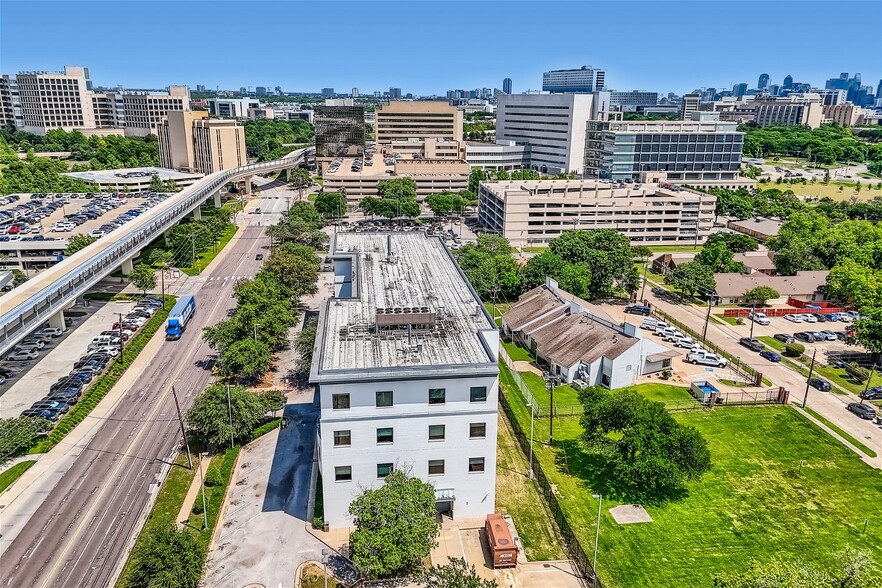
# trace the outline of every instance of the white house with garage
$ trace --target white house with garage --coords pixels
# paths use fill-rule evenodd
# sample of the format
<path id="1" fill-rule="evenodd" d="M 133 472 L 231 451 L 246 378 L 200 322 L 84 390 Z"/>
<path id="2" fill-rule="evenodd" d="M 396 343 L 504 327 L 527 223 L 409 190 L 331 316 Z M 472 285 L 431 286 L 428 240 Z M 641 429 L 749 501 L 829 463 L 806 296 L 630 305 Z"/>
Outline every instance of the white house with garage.
<path id="1" fill-rule="evenodd" d="M 553 279 L 547 278 L 545 284 L 521 295 L 518 301 L 502 317 L 502 329 L 504 334 L 535 352 L 539 359 L 548 363 L 550 373 L 566 383 L 576 382 L 615 389 L 633 385 L 640 375 L 654 373 L 670 368 L 672 358 L 681 354 L 645 337 L 642 329 L 629 323 L 616 324 L 593 309 L 590 305 L 561 289 Z"/>

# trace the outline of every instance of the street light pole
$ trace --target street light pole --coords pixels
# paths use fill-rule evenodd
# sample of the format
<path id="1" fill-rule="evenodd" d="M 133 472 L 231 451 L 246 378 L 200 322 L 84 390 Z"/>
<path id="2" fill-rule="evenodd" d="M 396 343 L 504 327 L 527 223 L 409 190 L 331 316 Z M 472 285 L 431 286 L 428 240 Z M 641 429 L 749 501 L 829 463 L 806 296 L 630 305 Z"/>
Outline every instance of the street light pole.
<path id="1" fill-rule="evenodd" d="M 602 515 L 602 502 L 603 498 L 602 494 L 592 494 L 593 498 L 599 499 L 598 512 L 596 526 L 596 530 L 593 560 L 592 568 L 594 579 L 594 585 L 596 586 L 598 582 L 597 565 L 597 559 L 599 536 L 601 513 Z"/>
<path id="2" fill-rule="evenodd" d="M 530 440 L 529 463 L 529 471 L 528 475 L 529 479 L 533 480 L 533 449 L 534 427 L 534 416 L 535 412 L 534 407 L 534 403 L 527 404 L 531 410 Z"/>
<path id="3" fill-rule="evenodd" d="M 816 348 L 813 352 L 809 373 L 807 380 L 805 393 L 804 398 L 802 405 L 802 409 L 806 407 L 808 392 L 809 392 L 810 384 L 812 379 L 813 369 L 815 362 L 815 358 L 817 350 Z"/>
<path id="4" fill-rule="evenodd" d="M 752 306 L 751 314 L 749 318 L 751 323 L 750 332 L 750 338 L 753 339 L 754 327 L 756 321 L 755 320 L 754 321 L 756 304 L 754 303 Z"/>
<path id="5" fill-rule="evenodd" d="M 323 573 L 324 581 L 324 588 L 328 588 L 327 565 L 329 560 L 330 550 L 327 548 L 323 548 L 321 552 L 322 556 Z"/>
<path id="6" fill-rule="evenodd" d="M 230 386 L 228 382 L 227 387 L 227 395 L 229 418 L 231 430 L 231 449 L 235 448 L 234 447 L 234 430 L 232 413 L 231 404 L 231 395 Z"/>

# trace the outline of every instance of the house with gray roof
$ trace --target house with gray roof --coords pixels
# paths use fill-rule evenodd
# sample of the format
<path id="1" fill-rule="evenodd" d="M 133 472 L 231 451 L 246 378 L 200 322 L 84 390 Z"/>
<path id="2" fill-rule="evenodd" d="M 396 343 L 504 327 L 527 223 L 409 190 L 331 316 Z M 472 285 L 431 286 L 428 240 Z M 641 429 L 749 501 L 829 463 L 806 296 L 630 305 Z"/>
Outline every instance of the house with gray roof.
<path id="1" fill-rule="evenodd" d="M 502 330 L 505 335 L 535 351 L 538 358 L 547 363 L 551 374 L 568 383 L 578 381 L 587 385 L 601 385 L 611 389 L 626 387 L 634 384 L 640 375 L 657 372 L 670 367 L 672 358 L 680 354 L 644 337 L 645 331 L 627 322 L 620 324 L 614 323 L 569 293 L 559 288 L 556 281 L 547 277 L 545 284 L 521 295 L 518 301 L 502 316 Z"/>

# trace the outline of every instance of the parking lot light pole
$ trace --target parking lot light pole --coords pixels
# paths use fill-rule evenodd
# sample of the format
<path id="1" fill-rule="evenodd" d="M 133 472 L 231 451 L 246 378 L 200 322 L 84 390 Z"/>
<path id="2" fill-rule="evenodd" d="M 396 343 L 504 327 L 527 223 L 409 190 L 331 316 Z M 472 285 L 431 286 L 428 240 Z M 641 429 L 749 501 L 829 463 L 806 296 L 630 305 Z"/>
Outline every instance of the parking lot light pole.
<path id="1" fill-rule="evenodd" d="M 599 539 L 600 522 L 602 511 L 602 502 L 603 498 L 602 494 L 593 494 L 592 497 L 599 500 L 597 521 L 596 524 L 596 530 L 594 550 L 592 567 L 594 583 L 595 587 L 598 583 L 597 564 L 598 543 Z"/>
<path id="2" fill-rule="evenodd" d="M 323 573 L 324 581 L 324 588 L 328 588 L 327 566 L 329 562 L 330 549 L 324 547 L 321 552 L 322 556 Z"/>

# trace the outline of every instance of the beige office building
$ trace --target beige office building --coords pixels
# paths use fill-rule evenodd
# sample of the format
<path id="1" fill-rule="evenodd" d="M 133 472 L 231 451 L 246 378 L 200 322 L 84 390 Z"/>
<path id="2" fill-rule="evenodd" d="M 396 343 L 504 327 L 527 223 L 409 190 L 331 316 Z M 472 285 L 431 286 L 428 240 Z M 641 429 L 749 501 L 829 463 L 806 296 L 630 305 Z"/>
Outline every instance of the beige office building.
<path id="1" fill-rule="evenodd" d="M 184 85 L 169 86 L 168 93 L 164 94 L 136 93 L 122 93 L 122 104 L 125 118 L 124 123 L 126 136 L 144 136 L 151 134 L 156 134 L 156 130 L 166 116 L 173 111 L 190 111 L 190 95 L 189 88 Z"/>
<path id="2" fill-rule="evenodd" d="M 422 139 L 444 139 L 463 142 L 463 112 L 445 102 L 427 101 L 392 101 L 376 110 L 375 135 L 376 142 L 380 145 L 413 138 Z"/>
<path id="3" fill-rule="evenodd" d="M 768 97 L 755 100 L 755 121 L 759 127 L 774 126 L 793 126 L 806 125 L 812 128 L 817 128 L 823 123 L 823 106 L 820 96 L 816 94 L 807 94 L 803 95 L 790 95 L 786 97 Z"/>
<path id="4" fill-rule="evenodd" d="M 88 89 L 88 69 L 80 66 L 66 66 L 63 72 L 20 72 L 16 76 L 23 117 L 24 131 L 41 135 L 52 129 L 76 130 L 93 129 L 97 126 L 91 93 Z"/>
<path id="5" fill-rule="evenodd" d="M 580 180 L 544 180 L 484 182 L 479 187 L 479 225 L 503 235 L 516 247 L 544 245 L 567 230 L 596 229 L 613 229 L 627 236 L 633 245 L 687 245 L 704 243 L 713 225 L 716 196 L 677 187 L 670 189 L 648 184 L 622 187 L 597 180 Z"/>
<path id="6" fill-rule="evenodd" d="M 343 162 L 335 172 L 326 171 L 323 176 L 323 191 L 328 192 L 343 192 L 351 205 L 355 205 L 366 196 L 376 197 L 378 193 L 378 183 L 383 180 L 404 177 L 412 178 L 416 184 L 418 200 L 422 201 L 426 196 L 443 191 L 451 191 L 456 192 L 467 189 L 470 170 L 470 166 L 464 160 L 424 159 L 402 158 L 391 164 L 386 164 L 377 156 L 369 166 L 366 162 L 360 171 L 351 171 L 351 164 L 354 158 L 344 158 Z"/>
<path id="7" fill-rule="evenodd" d="M 247 163 L 244 128 L 234 120 L 224 119 L 209 119 L 206 111 L 174 111 L 169 113 L 157 129 L 161 167 L 206 174 L 242 166 Z"/>

